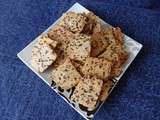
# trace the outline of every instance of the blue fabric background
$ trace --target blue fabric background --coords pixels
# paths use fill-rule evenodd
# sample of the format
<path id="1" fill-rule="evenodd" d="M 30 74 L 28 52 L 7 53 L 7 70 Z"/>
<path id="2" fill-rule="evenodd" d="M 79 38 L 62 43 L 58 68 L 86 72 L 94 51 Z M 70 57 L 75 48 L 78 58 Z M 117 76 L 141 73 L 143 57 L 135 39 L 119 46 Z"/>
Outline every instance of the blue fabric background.
<path id="1" fill-rule="evenodd" d="M 16 54 L 28 44 L 37 36 L 52 24 L 64 12 L 76 2 L 76 0 L 0 0 L 0 120 L 83 120 L 83 118 L 76 112 L 61 98 L 53 91 L 28 68 L 16 57 Z M 121 27 L 125 33 L 144 45 L 143 49 L 131 65 L 118 84 L 109 98 L 96 116 L 94 120 L 160 120 L 160 0 L 104 0 L 102 1 L 94 0 L 77 1 L 94 12 L 110 24 Z"/>

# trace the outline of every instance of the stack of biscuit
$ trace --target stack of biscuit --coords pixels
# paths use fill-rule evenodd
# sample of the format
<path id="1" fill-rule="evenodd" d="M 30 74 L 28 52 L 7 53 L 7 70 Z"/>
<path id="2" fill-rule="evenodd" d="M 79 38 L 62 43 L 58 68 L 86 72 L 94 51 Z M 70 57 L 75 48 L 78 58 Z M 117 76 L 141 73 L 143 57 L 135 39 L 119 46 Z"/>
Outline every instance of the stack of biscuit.
<path id="1" fill-rule="evenodd" d="M 65 90 L 67 90 L 76 87 L 71 97 L 71 100 L 88 108 L 94 108 L 98 100 L 103 101 L 108 97 L 109 91 L 113 85 L 112 78 L 119 76 L 122 71 L 122 66 L 128 58 L 128 54 L 124 47 L 123 39 L 123 35 L 120 28 L 104 28 L 103 29 L 98 17 L 93 14 L 92 12 L 88 13 L 80 13 L 68 12 L 63 15 L 57 25 L 50 29 L 48 33 L 39 38 L 32 51 L 32 56 L 31 63 L 34 68 L 39 72 L 44 72 L 50 66 L 53 70 L 51 76 L 52 80 L 60 87 Z"/>

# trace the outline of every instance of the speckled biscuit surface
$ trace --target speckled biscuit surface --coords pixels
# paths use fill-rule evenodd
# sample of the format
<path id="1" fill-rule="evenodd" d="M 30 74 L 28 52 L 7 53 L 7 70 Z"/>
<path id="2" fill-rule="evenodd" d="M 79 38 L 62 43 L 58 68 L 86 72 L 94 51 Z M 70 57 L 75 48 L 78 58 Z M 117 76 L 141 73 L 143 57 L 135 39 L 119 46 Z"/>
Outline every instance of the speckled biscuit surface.
<path id="1" fill-rule="evenodd" d="M 73 32 L 81 32 L 83 29 L 86 23 L 86 17 L 82 14 L 81 13 L 67 12 L 69 13 L 65 13 L 62 17 L 59 23 L 59 25 L 60 25 Z"/>
<path id="2" fill-rule="evenodd" d="M 98 56 L 100 53 L 104 51 L 109 44 L 109 40 L 108 42 L 104 37 L 102 32 L 96 32 L 98 33 L 94 33 L 92 34 L 91 43 L 92 48 L 91 51 L 91 56 L 94 57 Z"/>
<path id="3" fill-rule="evenodd" d="M 72 59 L 76 60 L 83 61 L 88 57 L 90 56 L 91 46 L 91 37 L 83 34 L 75 34 L 74 37 L 75 38 L 71 41 L 70 42 L 68 48 L 69 57 Z"/>
<path id="4" fill-rule="evenodd" d="M 49 37 L 61 43 L 67 43 L 72 37 L 73 35 L 74 37 L 74 34 L 63 27 L 58 25 L 55 26 L 49 30 L 48 35 Z"/>
<path id="5" fill-rule="evenodd" d="M 59 43 L 57 47 L 56 51 L 58 55 L 58 57 L 56 61 L 57 66 L 58 65 L 63 64 L 66 59 L 68 55 L 67 54 L 67 50 L 69 42 L 69 41 L 73 39 L 74 35 L 73 33 L 64 28 L 65 27 L 60 26 L 56 25 L 58 26 L 55 26 L 51 29 L 49 30 L 48 35 L 49 37 L 55 40 Z"/>
<path id="6" fill-rule="evenodd" d="M 88 58 L 87 58 L 83 67 L 82 66 L 82 70 L 83 74 L 87 75 L 96 76 L 101 79 L 105 79 L 104 80 L 108 78 L 110 75 L 112 64 L 112 63 L 105 59 L 102 59 L 90 57 Z"/>
<path id="7" fill-rule="evenodd" d="M 57 67 L 57 68 L 52 71 L 52 75 L 51 77 L 54 82 L 63 89 L 67 90 L 78 84 L 78 82 L 82 80 L 82 78 L 80 74 L 78 73 L 76 69 L 72 64 L 69 58 L 67 58 L 65 62 L 61 65 Z"/>
<path id="8" fill-rule="evenodd" d="M 88 77 L 83 78 L 83 80 L 79 82 L 79 83 L 76 87 L 75 92 L 74 90 L 72 97 L 71 95 L 71 100 L 73 100 L 73 101 L 82 105 L 89 108 L 94 108 L 97 102 L 98 98 L 99 94 L 100 96 L 101 89 L 103 82 L 102 80 L 95 78 L 97 77 L 92 77 L 86 76 Z"/>
<path id="9" fill-rule="evenodd" d="M 98 56 L 99 58 L 103 58 L 108 60 L 112 62 L 113 64 L 111 72 L 111 76 L 114 77 L 119 76 L 122 71 L 122 67 L 123 63 L 127 60 L 128 56 L 128 53 L 120 46 L 113 47 L 111 44 L 110 46 L 108 46 L 105 52 Z"/>
<path id="10" fill-rule="evenodd" d="M 105 51 L 98 56 L 99 58 L 103 58 L 108 60 L 112 62 L 113 64 L 111 72 L 111 76 L 114 77 L 115 77 L 119 76 L 122 71 L 122 66 L 124 63 L 128 58 L 128 54 L 125 49 L 124 44 L 123 35 L 120 28 L 118 27 L 114 28 L 107 28 L 103 30 L 103 36 L 108 40 L 109 44 L 110 45 L 106 47 Z"/>
<path id="11" fill-rule="evenodd" d="M 37 70 L 37 71 L 42 72 L 45 70 L 56 60 L 57 56 L 56 54 L 49 45 L 45 43 L 43 44 L 36 43 L 32 50 L 31 61 L 32 66 Z"/>

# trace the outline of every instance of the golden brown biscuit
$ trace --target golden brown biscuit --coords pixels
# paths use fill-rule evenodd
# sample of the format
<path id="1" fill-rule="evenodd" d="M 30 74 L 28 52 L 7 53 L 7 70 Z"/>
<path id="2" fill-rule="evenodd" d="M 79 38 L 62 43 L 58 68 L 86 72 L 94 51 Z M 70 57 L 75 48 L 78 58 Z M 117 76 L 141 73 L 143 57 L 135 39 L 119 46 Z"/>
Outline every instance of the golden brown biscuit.
<path id="1" fill-rule="evenodd" d="M 57 26 L 55 26 L 51 29 L 49 30 L 48 35 L 51 39 L 55 40 L 60 43 L 68 43 L 70 40 L 74 35 L 74 34 L 63 27 L 61 26 L 55 25 Z"/>
<path id="2" fill-rule="evenodd" d="M 102 80 L 98 79 L 95 77 L 90 77 L 88 76 L 86 77 L 81 81 L 79 83 L 76 87 L 76 89 L 74 91 L 72 97 L 71 95 L 71 100 L 73 100 L 73 101 L 82 105 L 89 108 L 94 108 L 96 104 L 101 91 L 101 89 L 103 82 Z"/>
<path id="3" fill-rule="evenodd" d="M 110 76 L 111 69 L 112 65 L 112 63 L 105 59 L 103 59 L 90 57 L 88 58 L 87 58 L 83 67 L 82 66 L 82 71 L 84 75 L 98 76 L 97 77 L 97 78 L 105 80 L 106 79 Z"/>
<path id="4" fill-rule="evenodd" d="M 73 40 L 70 41 L 68 48 L 69 57 L 74 60 L 83 61 L 88 57 L 90 56 L 91 47 L 90 36 L 88 36 L 84 34 L 75 34 Z"/>
<path id="5" fill-rule="evenodd" d="M 78 73 L 76 69 L 72 64 L 70 60 L 71 59 L 66 59 L 66 60 L 63 64 L 59 66 L 55 69 L 53 70 L 52 75 L 51 77 L 54 82 L 63 89 L 66 90 L 67 90 L 77 85 L 79 81 L 83 80 L 82 79 L 81 75 Z"/>
<path id="6" fill-rule="evenodd" d="M 59 25 L 64 27 L 69 30 L 73 32 L 77 32 L 80 33 L 83 29 L 86 23 L 86 18 L 83 14 L 79 13 L 71 12 L 67 12 L 69 13 L 65 13 L 62 17 L 59 23 Z"/>
<path id="7" fill-rule="evenodd" d="M 37 42 L 34 46 L 32 50 L 31 63 L 34 68 L 39 72 L 43 72 L 45 70 L 56 60 L 57 56 L 57 55 L 49 45 L 45 43 L 43 44 L 39 44 L 39 42 Z"/>
<path id="8" fill-rule="evenodd" d="M 110 61 L 117 62 L 119 62 L 121 66 L 127 59 L 128 58 L 128 54 L 123 47 L 119 46 L 112 47 L 114 46 L 111 45 L 107 47 L 106 51 L 105 51 L 97 57 L 102 58 L 104 58 Z"/>
<path id="9" fill-rule="evenodd" d="M 63 64 L 66 59 L 68 55 L 67 51 L 68 45 L 71 39 L 72 40 L 74 36 L 74 35 L 73 33 L 65 29 L 64 27 L 60 26 L 57 26 L 53 27 L 53 28 L 49 30 L 48 35 L 50 38 L 55 40 L 59 43 L 57 47 L 56 48 L 56 52 L 58 56 L 55 65 L 56 63 L 56 67 L 57 66 L 61 64 Z"/>
<path id="10" fill-rule="evenodd" d="M 102 53 L 102 54 L 97 57 L 102 58 L 103 58 L 108 60 L 112 62 L 113 64 L 111 72 L 111 77 L 115 77 L 119 76 L 122 71 L 122 66 L 124 63 L 128 58 L 128 54 L 122 47 L 117 45 L 118 46 L 113 47 L 111 44 L 109 47 L 107 47 L 106 51 Z"/>

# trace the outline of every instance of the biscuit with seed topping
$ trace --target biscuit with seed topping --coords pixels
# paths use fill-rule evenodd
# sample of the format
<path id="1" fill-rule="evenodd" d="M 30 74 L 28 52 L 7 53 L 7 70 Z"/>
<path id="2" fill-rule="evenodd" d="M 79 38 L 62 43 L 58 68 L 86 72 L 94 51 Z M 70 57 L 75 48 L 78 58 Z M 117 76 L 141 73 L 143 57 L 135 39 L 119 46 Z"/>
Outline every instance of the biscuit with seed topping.
<path id="1" fill-rule="evenodd" d="M 101 58 L 106 59 L 112 62 L 113 64 L 111 72 L 111 77 L 116 77 L 120 75 L 122 71 L 122 66 L 124 63 L 128 58 L 128 54 L 125 50 L 125 49 L 120 46 L 113 47 L 112 45 L 111 45 L 107 47 L 106 51 L 102 53 L 102 54 L 97 57 Z"/>
<path id="2" fill-rule="evenodd" d="M 86 18 L 83 14 L 79 13 L 71 12 L 67 12 L 69 13 L 65 13 L 62 17 L 59 23 L 59 25 L 64 27 L 69 30 L 73 32 L 77 32 L 80 33 L 83 29 L 86 23 Z"/>
<path id="3" fill-rule="evenodd" d="M 69 57 L 72 59 L 79 61 L 85 61 L 86 58 L 90 56 L 91 47 L 91 43 L 90 38 L 92 37 L 82 34 L 75 34 L 74 37 L 74 39 L 70 41 L 68 48 Z"/>
<path id="4" fill-rule="evenodd" d="M 99 96 L 101 91 L 101 89 L 103 82 L 102 80 L 95 78 L 97 77 L 92 77 L 86 76 L 88 77 L 84 77 L 82 81 L 79 82 L 74 91 L 72 97 L 71 95 L 71 100 L 84 106 L 88 108 L 93 108 L 95 107 Z"/>
<path id="5" fill-rule="evenodd" d="M 59 43 L 56 49 L 56 52 L 58 56 L 55 64 L 57 66 L 63 64 L 66 59 L 68 55 L 67 51 L 68 45 L 71 39 L 72 40 L 74 36 L 74 35 L 73 33 L 65 29 L 64 27 L 56 25 L 56 26 L 49 30 L 48 35 L 50 38 L 55 40 Z"/>
<path id="6" fill-rule="evenodd" d="M 110 75 L 112 64 L 111 62 L 105 59 L 103 59 L 90 57 L 88 58 L 87 58 L 85 62 L 83 67 L 82 68 L 82 72 L 84 75 L 88 75 L 95 76 L 100 79 L 104 79 L 103 80 L 107 79 Z"/>
<path id="7" fill-rule="evenodd" d="M 76 69 L 72 64 L 69 58 L 63 63 L 63 64 L 59 66 L 55 69 L 52 71 L 52 75 L 51 77 L 54 82 L 63 89 L 66 90 L 67 90 L 77 85 L 79 81 L 83 80 L 82 79 L 81 75 L 78 73 Z"/>
<path id="8" fill-rule="evenodd" d="M 32 50 L 31 63 L 34 68 L 39 72 L 44 72 L 44 70 L 45 70 L 56 60 L 57 56 L 57 55 L 49 45 L 45 43 L 44 44 L 40 44 L 37 42 L 33 48 Z"/>

